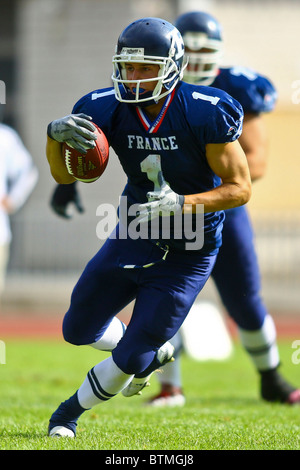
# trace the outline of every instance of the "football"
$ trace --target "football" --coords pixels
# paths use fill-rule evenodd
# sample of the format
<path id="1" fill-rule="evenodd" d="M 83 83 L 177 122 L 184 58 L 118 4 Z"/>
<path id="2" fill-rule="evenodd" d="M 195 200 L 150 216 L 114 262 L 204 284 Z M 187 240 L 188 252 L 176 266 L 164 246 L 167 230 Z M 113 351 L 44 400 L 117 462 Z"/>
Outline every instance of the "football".
<path id="1" fill-rule="evenodd" d="M 63 156 L 68 171 L 76 180 L 88 183 L 98 180 L 105 170 L 108 163 L 109 153 L 109 146 L 105 135 L 97 125 L 93 123 L 96 128 L 95 132 L 97 136 L 96 144 L 93 149 L 88 149 L 86 153 L 80 153 L 79 151 L 72 148 L 66 143 L 63 144 Z"/>

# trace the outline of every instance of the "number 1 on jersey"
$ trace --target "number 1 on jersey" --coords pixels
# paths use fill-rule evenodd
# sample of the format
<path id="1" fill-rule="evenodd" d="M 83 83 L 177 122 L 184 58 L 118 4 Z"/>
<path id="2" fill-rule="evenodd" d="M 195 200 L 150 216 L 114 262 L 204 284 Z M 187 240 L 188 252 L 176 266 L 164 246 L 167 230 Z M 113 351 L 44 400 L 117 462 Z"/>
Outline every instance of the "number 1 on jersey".
<path id="1" fill-rule="evenodd" d="M 161 164 L 161 160 L 160 155 L 152 154 L 150 154 L 140 163 L 141 171 L 147 173 L 147 175 L 148 179 L 154 183 L 154 191 L 159 190 L 161 186 L 159 180 L 160 182 L 159 174 L 162 174 Z"/>
<path id="2" fill-rule="evenodd" d="M 192 96 L 195 100 L 200 99 L 205 101 L 209 101 L 212 105 L 216 105 L 219 102 L 220 98 L 215 96 L 205 95 L 201 93 L 197 92 L 193 92 L 192 95 Z"/>

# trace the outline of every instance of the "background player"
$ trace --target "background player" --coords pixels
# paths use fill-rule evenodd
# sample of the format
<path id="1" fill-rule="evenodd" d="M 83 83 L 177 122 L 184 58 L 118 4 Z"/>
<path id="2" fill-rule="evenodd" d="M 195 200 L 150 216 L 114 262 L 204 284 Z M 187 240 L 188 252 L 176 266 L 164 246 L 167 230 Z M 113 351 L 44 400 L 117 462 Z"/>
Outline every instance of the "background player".
<path id="1" fill-rule="evenodd" d="M 68 141 L 75 148 L 90 148 L 94 146 L 93 121 L 103 130 L 117 155 L 128 178 L 123 194 L 131 209 L 137 204 L 136 217 L 132 220 L 151 229 L 153 220 L 161 222 L 164 217 L 168 218 L 171 228 L 168 238 L 131 238 L 129 216 L 127 227 L 121 217 L 120 224 L 85 269 L 73 291 L 70 306 L 63 323 L 64 339 L 76 345 L 89 344 L 98 349 L 112 350 L 112 355 L 95 366 L 77 392 L 54 412 L 50 420 L 49 434 L 75 436 L 77 418 L 86 410 L 111 398 L 121 391 L 128 396 L 135 394 L 145 386 L 149 376 L 156 368 L 171 359 L 173 350 L 167 340 L 174 336 L 211 272 L 220 243 L 224 210 L 247 203 L 251 194 L 251 182 L 246 158 L 237 140 L 241 132 L 243 113 L 240 104 L 223 91 L 201 88 L 181 82 L 184 68 L 184 45 L 179 31 L 167 21 L 157 18 L 146 18 L 133 22 L 121 33 L 113 60 L 114 68 L 113 77 L 114 87 L 89 93 L 77 102 L 71 115 L 52 122 L 48 125 L 47 155 L 52 175 L 58 183 L 69 184 L 75 179 L 68 173 L 62 157 L 62 142 Z M 197 223 L 197 209 L 204 206 L 203 224 L 204 244 L 196 250 L 189 251 L 185 245 L 189 236 L 182 230 L 180 238 L 175 231 L 175 217 L 179 217 L 185 227 L 186 216 L 192 223 Z M 135 298 L 133 314 L 126 330 L 115 315 Z M 153 169 L 158 171 L 153 179 Z"/>
<path id="2" fill-rule="evenodd" d="M 300 402 L 300 391 L 287 383 L 279 374 L 278 367 L 280 362 L 278 349 L 276 343 L 276 331 L 274 323 L 260 296 L 260 274 L 253 242 L 253 231 L 246 207 L 244 206 L 226 211 L 223 232 L 223 242 L 212 275 L 222 301 L 228 312 L 238 326 L 241 341 L 260 375 L 262 398 L 268 401 L 277 401 L 291 404 Z M 186 82 L 214 87 L 224 90 L 240 102 L 245 114 L 242 134 L 239 141 L 247 156 L 252 182 L 262 177 L 266 169 L 268 140 L 262 114 L 273 110 L 277 97 L 273 84 L 265 77 L 248 68 L 234 66 L 224 68 L 219 66 L 222 55 L 223 44 L 220 23 L 211 15 L 204 12 L 194 11 L 179 16 L 175 24 L 182 34 L 189 61 L 183 77 Z M 156 406 L 175 406 L 185 404 L 185 398 L 182 391 L 179 354 L 183 350 L 182 337 L 180 331 L 172 341 L 178 352 L 176 360 L 163 368 L 164 372 L 156 375 L 161 383 L 161 392 L 150 400 L 149 404 Z"/>
<path id="3" fill-rule="evenodd" d="M 0 297 L 3 292 L 12 236 L 10 224 L 10 215 L 18 211 L 24 204 L 33 190 L 38 180 L 38 171 L 33 162 L 31 156 L 25 147 L 20 137 L 15 130 L 2 122 L 0 122 L 0 225 Z M 0 104 L 0 121 L 4 115 L 4 104 Z"/>

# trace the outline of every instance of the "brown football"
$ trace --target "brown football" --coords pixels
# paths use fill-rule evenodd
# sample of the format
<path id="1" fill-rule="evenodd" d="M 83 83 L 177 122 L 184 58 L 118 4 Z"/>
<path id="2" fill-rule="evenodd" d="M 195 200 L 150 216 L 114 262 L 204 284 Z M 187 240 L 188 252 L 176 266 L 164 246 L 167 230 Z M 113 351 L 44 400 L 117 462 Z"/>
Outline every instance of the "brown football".
<path id="1" fill-rule="evenodd" d="M 80 153 L 79 151 L 72 148 L 66 143 L 63 144 L 63 156 L 68 171 L 76 180 L 88 183 L 96 181 L 103 173 L 108 163 L 109 153 L 109 147 L 107 139 L 105 135 L 99 127 L 94 123 L 93 123 L 96 128 L 95 132 L 97 136 L 96 144 L 93 149 L 88 149 L 86 153 Z"/>

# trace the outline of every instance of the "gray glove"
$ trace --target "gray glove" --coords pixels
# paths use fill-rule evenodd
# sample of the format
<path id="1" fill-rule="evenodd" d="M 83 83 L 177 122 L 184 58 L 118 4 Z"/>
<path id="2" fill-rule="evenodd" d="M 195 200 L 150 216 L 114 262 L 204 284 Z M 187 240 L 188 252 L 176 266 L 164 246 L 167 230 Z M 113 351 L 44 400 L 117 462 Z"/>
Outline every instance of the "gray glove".
<path id="1" fill-rule="evenodd" d="M 59 119 L 53 121 L 48 125 L 47 132 L 49 137 L 59 142 L 64 142 L 79 152 L 86 153 L 87 150 L 95 147 L 96 134 L 95 136 L 94 132 L 96 129 L 92 122 L 90 122 L 93 118 L 83 113 L 78 114 L 71 114 Z"/>
<path id="2" fill-rule="evenodd" d="M 182 213 L 183 208 L 185 199 L 183 195 L 179 195 L 173 191 L 164 179 L 161 171 L 158 175 L 159 179 L 159 189 L 155 191 L 147 193 L 148 202 L 138 205 L 138 212 L 139 222 L 142 223 L 147 222 L 160 216 L 164 217 Z"/>

